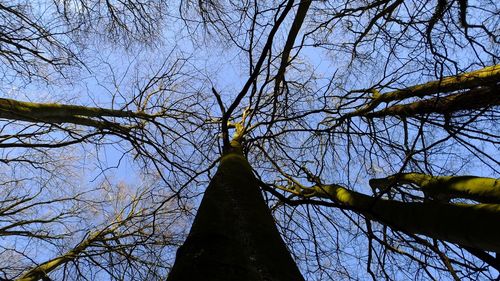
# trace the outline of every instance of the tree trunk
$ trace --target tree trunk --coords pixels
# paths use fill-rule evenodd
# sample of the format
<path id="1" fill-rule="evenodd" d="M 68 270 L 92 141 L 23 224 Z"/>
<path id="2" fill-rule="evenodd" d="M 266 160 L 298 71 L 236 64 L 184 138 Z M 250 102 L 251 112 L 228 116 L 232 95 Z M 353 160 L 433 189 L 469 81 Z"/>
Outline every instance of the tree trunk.
<path id="1" fill-rule="evenodd" d="M 270 281 L 281 280 L 304 280 L 280 236 L 270 212 L 259 190 L 250 166 L 241 152 L 234 150 L 224 154 L 217 172 L 206 191 L 190 232 L 186 241 L 178 250 L 175 263 L 167 279 L 168 281 L 223 280 L 266 280 Z"/>

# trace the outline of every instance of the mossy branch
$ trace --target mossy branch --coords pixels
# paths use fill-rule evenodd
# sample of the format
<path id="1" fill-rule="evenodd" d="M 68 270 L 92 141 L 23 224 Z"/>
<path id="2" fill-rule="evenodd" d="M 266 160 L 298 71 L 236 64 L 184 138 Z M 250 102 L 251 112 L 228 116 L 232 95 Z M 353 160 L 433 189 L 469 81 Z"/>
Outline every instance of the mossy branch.
<path id="1" fill-rule="evenodd" d="M 475 110 L 500 105 L 500 88 L 496 85 L 489 87 L 481 87 L 461 93 L 454 94 L 443 97 L 427 99 L 406 104 L 398 105 L 393 105 L 384 109 L 374 112 L 367 113 L 365 117 L 375 117 L 377 118 L 389 116 L 394 116 L 409 117 L 422 114 L 436 113 L 439 114 L 446 114 L 458 111 L 467 110 Z"/>
<path id="2" fill-rule="evenodd" d="M 447 204 L 435 202 L 410 203 L 377 198 L 353 191 L 338 185 L 318 185 L 311 187 L 308 197 L 326 198 L 377 221 L 408 233 L 418 234 L 482 250 L 500 252 L 500 225 L 496 222 L 500 222 L 500 204 L 478 204 L 474 205 L 464 204 Z"/>
<path id="3" fill-rule="evenodd" d="M 79 256 L 94 242 L 99 239 L 103 237 L 104 233 L 102 232 L 94 232 L 88 236 L 85 240 L 80 243 L 74 248 L 70 250 L 62 255 L 50 260 L 43 263 L 29 270 L 15 281 L 36 281 L 47 277 L 47 274 L 58 268 L 60 266 L 74 260 Z"/>
<path id="4" fill-rule="evenodd" d="M 126 110 L 118 110 L 102 108 L 81 106 L 64 104 L 50 103 L 39 103 L 27 102 L 4 98 L 0 98 L 0 117 L 5 119 L 32 122 L 54 123 L 59 124 L 66 123 L 93 127 L 101 129 L 112 128 L 127 131 L 131 128 L 118 123 L 104 120 L 105 117 L 130 118 L 153 119 L 155 116 L 139 112 L 134 112 Z M 101 118 L 96 120 L 92 118 Z"/>
<path id="5" fill-rule="evenodd" d="M 389 188 L 393 185 L 400 184 L 414 184 L 421 188 L 421 190 L 432 197 L 439 198 L 461 198 L 474 200 L 483 203 L 491 203 L 500 204 L 500 179 L 471 176 L 434 176 L 417 173 L 406 173 L 390 176 L 386 178 L 371 179 L 369 183 L 372 188 L 377 188 L 383 190 Z"/>
<path id="6" fill-rule="evenodd" d="M 374 95 L 371 101 L 363 107 L 351 113 L 345 115 L 344 119 L 355 116 L 362 116 L 376 108 L 379 104 L 405 100 L 409 98 L 430 96 L 437 93 L 450 93 L 456 91 L 469 89 L 491 85 L 493 86 L 500 82 L 500 65 L 493 65 L 482 69 L 458 75 L 446 77 L 439 80 L 431 81 L 426 83 L 413 86 L 399 90 L 389 92 L 378 95 Z M 498 93 L 493 90 L 492 95 L 498 95 Z"/>
<path id="7" fill-rule="evenodd" d="M 114 222 L 103 229 L 92 232 L 82 241 L 73 248 L 65 253 L 41 264 L 27 271 L 20 277 L 15 280 L 18 281 L 34 281 L 46 278 L 49 273 L 59 268 L 60 266 L 72 261 L 83 255 L 87 249 L 96 243 L 104 241 L 106 239 L 106 235 L 116 232 L 119 228 L 132 219 L 143 210 L 137 209 L 138 201 L 134 200 L 126 214 L 124 209 L 117 213 Z"/>

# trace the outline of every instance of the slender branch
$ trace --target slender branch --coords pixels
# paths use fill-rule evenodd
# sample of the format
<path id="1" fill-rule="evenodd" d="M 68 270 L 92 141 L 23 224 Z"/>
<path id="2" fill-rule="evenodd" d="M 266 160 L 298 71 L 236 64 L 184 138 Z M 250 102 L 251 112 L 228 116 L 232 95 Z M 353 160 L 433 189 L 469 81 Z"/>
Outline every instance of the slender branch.
<path id="1" fill-rule="evenodd" d="M 74 248 L 62 255 L 41 264 L 29 270 L 15 281 L 34 281 L 46 278 L 48 273 L 56 269 L 60 266 L 69 262 L 75 259 L 80 255 L 94 242 L 102 238 L 104 233 L 99 231 L 91 234 Z"/>
<path id="2" fill-rule="evenodd" d="M 292 49 L 297 36 L 303 23 L 308 10 L 312 1 L 310 0 L 301 0 L 295 17 L 289 32 L 287 38 L 282 54 L 280 66 L 278 72 L 276 76 L 275 87 L 274 91 L 275 95 L 278 93 L 280 85 L 284 78 L 286 67 L 288 66 L 289 62 L 290 53 Z"/>
<path id="3" fill-rule="evenodd" d="M 269 34 L 265 45 L 262 51 L 258 61 L 253 70 L 253 72 L 248 79 L 240 92 L 236 97 L 233 102 L 227 110 L 222 119 L 222 130 L 223 134 L 228 131 L 227 127 L 228 125 L 227 123 L 232 113 L 240 103 L 243 98 L 247 93 L 253 83 L 260 73 L 260 70 L 263 64 L 266 59 L 267 54 L 270 50 L 276 33 L 289 12 L 292 9 L 294 1 L 292 0 L 288 0 L 287 4 L 282 13 L 273 26 Z M 225 149 L 230 148 L 230 143 L 228 135 L 223 136 L 223 144 Z"/>

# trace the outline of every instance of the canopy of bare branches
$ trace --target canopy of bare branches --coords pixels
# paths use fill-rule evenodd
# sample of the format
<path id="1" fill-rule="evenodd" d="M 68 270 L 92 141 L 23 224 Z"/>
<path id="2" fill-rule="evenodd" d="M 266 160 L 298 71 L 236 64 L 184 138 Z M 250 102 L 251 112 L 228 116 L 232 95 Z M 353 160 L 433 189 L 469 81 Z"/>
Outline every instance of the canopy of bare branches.
<path id="1" fill-rule="evenodd" d="M 305 280 L 498 280 L 500 268 L 500 41 L 499 1 L 489 0 L 423 0 L 333 1 L 311 0 L 227 1 L 44 0 L 36 1 L 6 0 L 0 4 L 0 280 L 164 280 L 172 267 L 176 249 L 183 243 L 204 192 L 215 173 L 224 151 L 237 146 L 248 161 L 285 242 Z"/>

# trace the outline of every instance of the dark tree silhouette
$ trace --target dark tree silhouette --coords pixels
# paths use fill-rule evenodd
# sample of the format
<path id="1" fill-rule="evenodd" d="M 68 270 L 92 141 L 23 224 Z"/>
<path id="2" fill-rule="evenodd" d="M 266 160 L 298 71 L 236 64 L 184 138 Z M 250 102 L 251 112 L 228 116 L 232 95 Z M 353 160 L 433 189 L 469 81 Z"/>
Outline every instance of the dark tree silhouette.
<path id="1" fill-rule="evenodd" d="M 500 84 L 498 6 L 495 1 L 326 1 L 304 0 L 262 1 L 122 1 L 67 0 L 32 2 L 10 1 L 0 4 L 0 66 L 2 70 L 0 108 L 1 183 L 0 198 L 0 279 L 13 280 L 165 280 L 400 280 L 413 279 L 496 280 L 499 275 L 500 230 L 499 127 Z"/>

